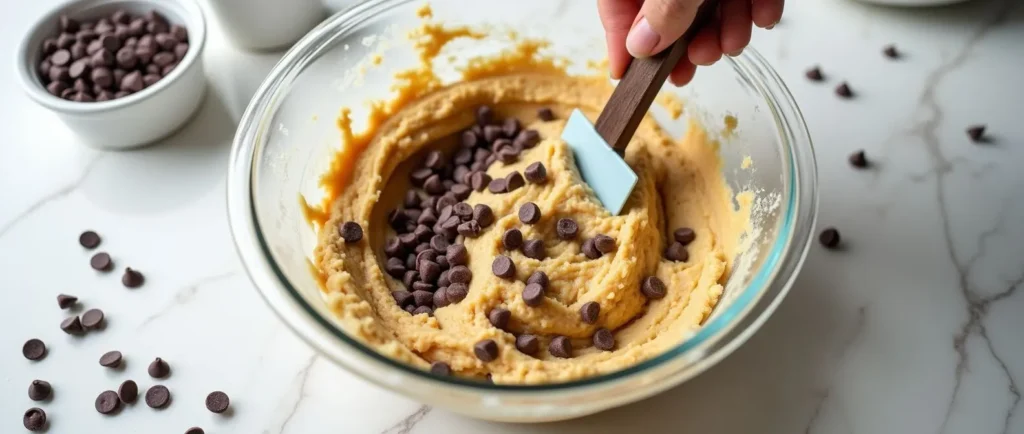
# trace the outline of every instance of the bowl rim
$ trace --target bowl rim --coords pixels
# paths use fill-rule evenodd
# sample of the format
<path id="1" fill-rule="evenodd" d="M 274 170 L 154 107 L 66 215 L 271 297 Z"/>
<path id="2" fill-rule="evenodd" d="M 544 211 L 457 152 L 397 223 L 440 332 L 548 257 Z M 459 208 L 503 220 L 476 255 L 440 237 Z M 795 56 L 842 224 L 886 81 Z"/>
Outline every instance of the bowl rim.
<path id="1" fill-rule="evenodd" d="M 204 13 L 196 0 L 86 0 L 58 3 L 38 18 L 24 35 L 19 43 L 16 56 L 16 66 L 23 89 L 37 103 L 57 112 L 85 115 L 113 111 L 137 104 L 162 92 L 179 80 L 193 64 L 201 61 L 207 38 L 207 25 Z M 31 64 L 30 60 L 40 58 L 32 53 L 40 48 L 29 46 L 31 41 L 39 35 L 51 32 L 49 28 L 62 15 L 66 14 L 72 17 L 95 8 L 111 4 L 130 4 L 151 5 L 166 8 L 177 3 L 187 16 L 187 19 L 195 21 L 195 27 L 185 23 L 189 39 L 189 49 L 186 55 L 171 72 L 168 76 L 163 77 L 152 86 L 122 98 L 107 101 L 83 103 L 65 100 L 49 93 L 38 78 L 36 72 L 37 65 Z"/>
<path id="2" fill-rule="evenodd" d="M 311 31 L 286 52 L 257 90 L 239 123 L 230 156 L 226 190 L 229 224 L 238 254 L 256 289 L 279 318 L 312 348 L 361 378 L 388 389 L 405 394 L 412 393 L 413 388 L 404 386 L 393 376 L 379 378 L 369 374 L 372 369 L 346 363 L 354 356 L 380 370 L 404 374 L 422 384 L 455 387 L 462 390 L 508 394 L 561 391 L 570 392 L 621 382 L 699 349 L 716 346 L 708 356 L 712 363 L 700 365 L 692 375 L 659 385 L 656 389 L 662 390 L 701 372 L 729 354 L 747 340 L 774 311 L 791 287 L 808 253 L 817 216 L 817 173 L 813 147 L 807 126 L 794 98 L 780 77 L 761 55 L 749 46 L 740 56 L 724 58 L 763 99 L 773 116 L 782 146 L 788 152 L 783 158 L 789 170 L 789 200 L 781 206 L 780 233 L 762 265 L 727 310 L 706 321 L 695 333 L 679 344 L 654 357 L 621 370 L 567 382 L 530 385 L 500 385 L 455 377 L 440 377 L 385 356 L 349 336 L 332 322 L 320 315 L 291 284 L 274 259 L 258 218 L 254 199 L 255 169 L 261 149 L 255 146 L 268 136 L 281 94 L 301 72 L 302 62 L 330 43 L 333 32 L 340 32 L 365 15 L 412 3 L 419 0 L 371 0 L 334 14 Z M 653 394 L 636 391 L 633 395 L 641 397 Z M 738 331 L 734 328 L 744 321 L 748 323 Z M 763 299 L 770 291 L 776 295 L 769 299 Z M 751 316 L 755 307 L 759 308 L 757 315 Z"/>

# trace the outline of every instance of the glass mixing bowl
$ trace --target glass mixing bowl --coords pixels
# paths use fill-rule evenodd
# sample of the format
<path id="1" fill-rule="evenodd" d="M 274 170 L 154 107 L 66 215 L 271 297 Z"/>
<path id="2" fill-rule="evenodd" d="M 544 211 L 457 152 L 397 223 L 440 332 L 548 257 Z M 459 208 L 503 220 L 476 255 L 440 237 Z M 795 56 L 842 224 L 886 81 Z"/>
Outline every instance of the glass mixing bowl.
<path id="1" fill-rule="evenodd" d="M 653 111 L 664 127 L 678 137 L 687 127 L 686 117 L 696 118 L 720 141 L 724 176 L 734 191 L 755 191 L 754 230 L 747 236 L 745 252 L 737 257 L 722 300 L 700 330 L 667 352 L 618 372 L 566 383 L 524 386 L 498 385 L 465 379 L 437 377 L 386 358 L 345 334 L 326 305 L 309 264 L 317 236 L 304 217 L 301 195 L 314 204 L 321 196 L 317 179 L 327 170 L 331 156 L 343 145 L 334 121 L 343 106 L 352 108 L 356 132 L 365 116 L 365 100 L 387 98 L 393 75 L 384 71 L 412 66 L 418 61 L 410 47 L 393 37 L 421 24 L 416 12 L 423 0 L 377 0 L 364 3 L 329 18 L 289 50 L 263 83 L 242 118 L 232 151 L 228 181 L 229 216 L 236 247 L 256 287 L 269 305 L 309 345 L 344 368 L 373 383 L 424 402 L 470 416 L 500 421 L 548 421 L 577 417 L 642 399 L 674 386 L 706 370 L 745 342 L 775 309 L 789 289 L 807 253 L 817 212 L 816 171 L 811 142 L 799 109 L 780 78 L 754 49 L 700 69 L 693 83 L 682 89 L 665 86 L 685 103 L 685 116 L 674 121 L 660 106 Z M 433 15 L 438 22 L 515 29 L 521 37 L 540 37 L 552 42 L 547 52 L 571 59 L 570 72 L 586 72 L 587 62 L 604 58 L 603 35 L 593 2 L 534 0 L 511 2 L 468 2 L 461 0 L 432 0 Z M 506 46 L 490 38 L 449 46 L 440 59 L 494 54 Z M 368 67 L 367 59 L 374 53 L 383 53 L 382 65 Z M 725 127 L 727 117 L 738 122 L 734 129 Z"/>

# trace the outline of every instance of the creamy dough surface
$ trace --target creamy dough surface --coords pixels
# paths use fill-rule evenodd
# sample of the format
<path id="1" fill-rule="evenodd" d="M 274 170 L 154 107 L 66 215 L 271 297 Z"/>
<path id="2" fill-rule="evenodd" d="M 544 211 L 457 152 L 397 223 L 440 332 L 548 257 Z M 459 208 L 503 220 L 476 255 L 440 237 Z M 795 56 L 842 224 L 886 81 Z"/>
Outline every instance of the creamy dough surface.
<path id="1" fill-rule="evenodd" d="M 558 139 L 570 110 L 579 106 L 593 121 L 612 90 L 606 80 L 552 74 L 519 72 L 453 84 L 416 99 L 384 121 L 352 162 L 350 181 L 336 193 L 314 257 L 324 282 L 326 298 L 346 331 L 380 353 L 425 370 L 434 360 L 448 363 L 455 375 L 482 379 L 488 374 L 498 384 L 528 384 L 562 382 L 616 371 L 649 359 L 675 346 L 697 329 L 718 302 L 741 236 L 749 224 L 749 208 L 733 209 L 733 195 L 722 178 L 717 146 L 699 125 L 692 124 L 683 139 L 669 138 L 650 116 L 643 121 L 625 156 L 640 179 L 622 215 L 610 216 L 580 179 L 569 147 Z M 390 292 L 405 289 L 403 283 L 384 272 L 384 242 L 395 234 L 386 222 L 388 212 L 401 204 L 402 196 L 409 187 L 408 172 L 421 162 L 425 150 L 440 149 L 450 152 L 457 147 L 456 136 L 474 123 L 474 110 L 484 104 L 494 108 L 498 119 L 516 117 L 543 136 L 540 144 L 523 152 L 515 164 L 494 163 L 487 172 L 496 179 L 539 160 L 547 167 L 548 181 L 542 185 L 529 184 L 510 193 L 473 192 L 466 203 L 489 205 L 497 218 L 478 238 L 465 240 L 473 276 L 466 299 L 436 310 L 434 315 L 411 315 L 397 306 Z M 492 275 L 491 264 L 497 254 L 505 254 L 500 237 L 509 228 L 519 228 L 526 239 L 543 239 L 548 258 L 533 260 L 518 252 L 507 253 L 516 264 L 517 276 L 512 282 Z M 692 227 L 698 236 L 688 247 L 689 261 L 672 263 L 661 255 L 675 228 Z M 551 281 L 541 306 L 528 307 L 521 296 L 527 277 L 538 269 L 546 272 Z M 582 241 L 603 233 L 615 239 L 618 249 L 593 261 L 581 253 Z M 665 299 L 648 301 L 639 290 L 642 278 L 657 275 L 669 289 Z M 547 350 L 551 336 L 570 336 L 574 350 L 572 359 L 555 358 Z M 524 332 L 540 336 L 541 350 L 535 358 L 515 349 L 515 335 Z M 345 245 L 336 227 L 346 221 L 357 221 L 366 232 L 361 242 Z M 581 229 L 576 241 L 559 240 L 554 223 L 563 216 L 575 219 Z M 594 349 L 590 336 L 601 326 L 613 331 L 617 344 L 612 352 Z M 473 354 L 474 343 L 491 338 L 499 345 L 498 359 L 484 363 Z M 520 205 L 534 201 L 544 216 L 535 225 L 523 225 L 516 216 Z M 506 332 L 488 322 L 487 312 L 500 305 L 513 313 Z M 582 322 L 579 307 L 590 300 L 602 306 L 597 325 Z M 548 106 L 556 113 L 555 121 L 539 121 L 535 111 Z"/>

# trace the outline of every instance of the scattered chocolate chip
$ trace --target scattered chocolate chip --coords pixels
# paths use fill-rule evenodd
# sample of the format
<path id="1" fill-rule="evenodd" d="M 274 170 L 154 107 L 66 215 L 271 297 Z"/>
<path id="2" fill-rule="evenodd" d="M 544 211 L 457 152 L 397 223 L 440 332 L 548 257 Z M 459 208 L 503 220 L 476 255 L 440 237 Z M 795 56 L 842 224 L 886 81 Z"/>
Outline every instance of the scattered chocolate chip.
<path id="1" fill-rule="evenodd" d="M 431 364 L 430 369 L 430 373 L 441 376 L 449 376 L 453 373 L 450 367 L 447 363 L 440 361 L 436 361 Z"/>
<path id="2" fill-rule="evenodd" d="M 389 275 L 397 279 L 403 278 L 405 271 L 406 273 L 406 268 L 403 260 L 396 257 L 393 257 L 388 259 L 385 265 L 385 269 Z"/>
<path id="3" fill-rule="evenodd" d="M 71 61 L 72 57 L 71 52 L 65 49 L 60 49 L 50 56 L 50 63 L 54 66 L 65 66 Z"/>
<path id="4" fill-rule="evenodd" d="M 541 217 L 541 212 L 539 207 L 534 202 L 527 202 L 519 208 L 518 214 L 520 221 L 526 224 L 533 224 L 538 222 Z"/>
<path id="5" fill-rule="evenodd" d="M 119 387 L 117 393 L 119 398 L 123 403 L 130 404 L 135 402 L 138 396 L 139 391 L 137 383 L 132 380 L 125 380 Z"/>
<path id="6" fill-rule="evenodd" d="M 506 118 L 502 126 L 502 133 L 507 137 L 514 137 L 520 132 L 521 125 L 518 119 L 514 118 Z"/>
<path id="7" fill-rule="evenodd" d="M 582 245 L 581 250 L 584 255 L 589 259 L 597 259 L 601 257 L 602 253 L 598 250 L 596 246 L 595 239 L 591 238 L 586 240 Z"/>
<path id="8" fill-rule="evenodd" d="M 546 122 L 554 120 L 555 116 L 553 112 L 550 108 L 545 107 L 537 110 L 537 114 L 539 119 Z"/>
<path id="9" fill-rule="evenodd" d="M 555 336 L 550 342 L 549 347 L 549 351 L 553 356 L 561 358 L 572 358 L 572 345 L 570 339 L 565 336 Z"/>
<path id="10" fill-rule="evenodd" d="M 509 192 L 517 190 L 525 185 L 525 181 L 522 175 L 518 171 L 513 171 L 508 174 L 505 179 L 506 189 Z"/>
<path id="11" fill-rule="evenodd" d="M 451 283 L 446 289 L 446 298 L 449 304 L 455 304 L 460 302 L 465 299 L 468 294 L 468 286 L 464 284 L 458 283 Z"/>
<path id="12" fill-rule="evenodd" d="M 579 228 L 578 224 L 572 218 L 560 218 L 556 224 L 556 232 L 559 238 L 565 240 L 569 240 L 573 239 L 577 236 Z"/>
<path id="13" fill-rule="evenodd" d="M 516 270 L 514 262 L 512 261 L 510 257 L 503 255 L 497 255 L 492 263 L 492 273 L 496 276 L 506 279 L 514 278 Z"/>
<path id="14" fill-rule="evenodd" d="M 492 123 L 494 119 L 494 111 L 487 105 L 478 107 L 475 113 L 477 124 L 482 127 L 488 125 Z"/>
<path id="15" fill-rule="evenodd" d="M 482 204 L 478 204 L 473 208 L 472 219 L 474 220 L 483 228 L 489 227 L 494 221 L 494 215 L 492 209 L 488 205 Z"/>
<path id="16" fill-rule="evenodd" d="M 121 280 L 123 285 L 128 288 L 136 288 L 140 286 L 144 283 L 144 278 L 143 274 L 134 269 L 128 266 L 125 270 Z"/>
<path id="17" fill-rule="evenodd" d="M 475 238 L 479 236 L 482 230 L 481 226 L 475 221 L 471 220 L 462 223 L 457 227 L 458 234 L 468 238 Z"/>
<path id="18" fill-rule="evenodd" d="M 102 310 L 96 309 L 90 309 L 83 313 L 81 317 L 81 324 L 85 330 L 93 330 L 101 328 L 105 318 Z"/>
<path id="19" fill-rule="evenodd" d="M 470 185 L 473 190 L 478 192 L 482 192 L 486 188 L 487 188 L 492 181 L 492 178 L 486 173 L 482 171 L 474 171 L 470 176 Z M 492 193 L 496 193 L 493 190 Z"/>
<path id="20" fill-rule="evenodd" d="M 820 233 L 819 238 L 819 242 L 825 247 L 829 249 L 834 249 L 838 248 L 841 242 L 840 234 L 838 230 L 830 227 L 825 229 Z"/>
<path id="21" fill-rule="evenodd" d="M 106 415 L 112 414 L 119 410 L 121 406 L 121 402 L 117 394 L 113 391 L 108 390 L 100 393 L 95 400 L 94 405 L 97 412 Z"/>
<path id="22" fill-rule="evenodd" d="M 92 231 L 86 231 L 81 234 L 79 238 L 79 242 L 81 246 L 87 249 L 93 249 L 99 246 L 101 242 L 101 238 L 96 232 Z"/>
<path id="23" fill-rule="evenodd" d="M 60 327 L 65 333 L 74 335 L 82 333 L 84 330 L 81 322 L 78 316 L 74 316 L 65 319 L 61 322 Z"/>
<path id="24" fill-rule="evenodd" d="M 147 370 L 149 375 L 153 378 L 159 379 L 164 378 L 168 376 L 170 372 L 170 368 L 168 364 L 161 358 L 157 357 L 149 366 Z"/>
<path id="25" fill-rule="evenodd" d="M 694 230 L 690 228 L 686 227 L 676 229 L 673 233 L 673 237 L 675 241 L 680 243 L 684 245 L 684 246 L 689 244 L 695 239 L 696 235 Z"/>
<path id="26" fill-rule="evenodd" d="M 536 284 L 540 285 L 542 289 L 546 290 L 549 284 L 549 279 L 547 275 L 542 271 L 539 270 L 532 273 L 529 277 L 526 282 L 528 284 Z"/>
<path id="27" fill-rule="evenodd" d="M 535 130 L 522 130 L 516 137 L 513 142 L 516 147 L 520 149 L 529 149 L 535 147 L 540 141 L 540 134 Z"/>
<path id="28" fill-rule="evenodd" d="M 413 303 L 413 297 L 411 293 L 407 291 L 393 291 L 391 294 L 396 303 L 400 307 L 404 307 L 409 305 Z"/>
<path id="29" fill-rule="evenodd" d="M 43 401 L 49 398 L 52 393 L 52 386 L 48 382 L 41 380 L 33 380 L 30 384 L 28 391 L 29 398 L 34 401 Z"/>
<path id="30" fill-rule="evenodd" d="M 123 359 L 121 351 L 109 351 L 101 356 L 99 360 L 100 365 L 105 367 L 112 368 L 116 368 L 120 367 Z"/>
<path id="31" fill-rule="evenodd" d="M 463 265 L 457 265 L 459 266 L 452 267 L 448 275 L 449 280 L 451 283 L 462 284 L 467 284 L 471 281 L 472 277 L 472 272 L 467 266 Z"/>
<path id="32" fill-rule="evenodd" d="M 493 143 L 501 139 L 502 131 L 501 126 L 495 125 L 488 125 L 483 127 L 483 136 L 485 141 Z M 493 146 L 494 153 L 498 151 L 498 146 Z"/>
<path id="33" fill-rule="evenodd" d="M 852 91 L 847 82 L 843 82 L 835 89 L 835 93 L 839 96 L 846 99 L 851 98 L 854 96 Z"/>
<path id="34" fill-rule="evenodd" d="M 505 330 L 510 320 L 511 316 L 511 312 L 507 309 L 500 307 L 496 307 L 489 311 L 488 315 L 488 319 L 491 324 L 496 328 L 503 330 Z"/>
<path id="35" fill-rule="evenodd" d="M 464 130 L 461 136 L 461 145 L 466 148 L 471 148 L 477 146 L 479 143 L 480 138 L 474 131 L 470 130 Z"/>
<path id="36" fill-rule="evenodd" d="M 205 434 L 205 432 L 202 428 L 198 427 L 192 427 L 187 430 L 186 430 L 185 434 Z"/>
<path id="37" fill-rule="evenodd" d="M 59 294 L 57 297 L 58 306 L 62 309 L 67 309 L 73 306 L 78 302 L 78 298 L 74 296 L 65 294 Z"/>
<path id="38" fill-rule="evenodd" d="M 611 351 L 615 345 L 615 340 L 611 331 L 606 328 L 600 328 L 593 334 L 592 340 L 595 347 L 604 351 Z"/>
<path id="39" fill-rule="evenodd" d="M 440 267 L 437 263 L 429 261 L 425 261 L 418 264 L 419 266 L 418 270 L 420 274 L 422 280 L 426 282 L 436 282 L 442 271 Z"/>
<path id="40" fill-rule="evenodd" d="M 467 199 L 471 194 L 473 190 L 469 185 L 461 184 L 456 184 L 451 187 L 450 192 L 455 195 L 455 199 L 462 201 Z M 469 169 L 459 166 L 459 168 L 465 169 L 465 174 L 463 174 L 463 178 L 464 176 L 469 173 Z"/>
<path id="41" fill-rule="evenodd" d="M 869 166 L 869 162 L 866 157 L 865 150 L 859 150 L 849 155 L 848 160 L 851 165 L 856 168 L 866 168 Z"/>
<path id="42" fill-rule="evenodd" d="M 347 221 L 339 226 L 339 234 L 343 239 L 346 244 L 354 243 L 361 240 L 363 236 L 363 231 L 360 225 L 353 221 Z"/>
<path id="43" fill-rule="evenodd" d="M 543 241 L 538 239 L 535 239 L 524 242 L 522 250 L 524 256 L 532 259 L 541 260 L 546 257 L 546 250 Z"/>
<path id="44" fill-rule="evenodd" d="M 433 175 L 433 171 L 428 168 L 422 168 L 412 171 L 410 174 L 410 178 L 411 182 L 414 186 L 421 187 L 425 184 L 426 180 Z"/>
<path id="45" fill-rule="evenodd" d="M 26 429 L 33 432 L 40 432 L 45 430 L 47 421 L 46 414 L 41 408 L 31 408 L 25 412 L 23 416 L 23 424 Z"/>
<path id="46" fill-rule="evenodd" d="M 230 400 L 227 394 L 221 391 L 214 391 L 207 396 L 205 402 L 206 408 L 211 412 L 219 414 L 227 411 L 230 405 Z"/>
<path id="47" fill-rule="evenodd" d="M 498 347 L 495 341 L 490 339 L 488 339 L 478 342 L 474 346 L 474 353 L 478 359 L 484 362 L 489 362 L 495 360 L 498 356 Z"/>
<path id="48" fill-rule="evenodd" d="M 99 271 L 110 271 L 113 267 L 113 263 L 111 258 L 108 254 L 104 252 L 100 252 L 92 256 L 90 260 L 90 264 L 93 269 Z"/>
<path id="49" fill-rule="evenodd" d="M 599 252 L 603 254 L 610 253 L 615 250 L 615 240 L 611 237 L 603 234 L 599 234 L 593 238 L 594 246 Z"/>
<path id="50" fill-rule="evenodd" d="M 145 395 L 145 401 L 148 406 L 155 409 L 161 409 L 167 406 L 172 398 L 169 391 L 164 385 L 155 385 L 148 389 Z"/>
<path id="51" fill-rule="evenodd" d="M 39 339 L 32 338 L 24 343 L 22 351 L 25 358 L 30 360 L 37 361 L 42 359 L 46 356 L 47 350 L 44 342 Z"/>
<path id="52" fill-rule="evenodd" d="M 468 251 L 463 244 L 454 244 L 449 246 L 445 255 L 448 262 L 451 266 L 464 265 L 468 264 Z"/>
<path id="53" fill-rule="evenodd" d="M 642 281 L 641 288 L 642 294 L 649 299 L 655 300 L 664 298 L 667 294 L 667 289 L 664 283 L 657 276 L 649 276 Z"/>
<path id="54" fill-rule="evenodd" d="M 887 57 L 891 59 L 897 59 L 901 56 L 895 45 L 887 45 L 883 50 L 883 54 Z"/>
<path id="55" fill-rule="evenodd" d="M 490 180 L 488 185 L 488 189 L 491 193 L 496 194 L 504 193 L 508 192 L 508 188 L 506 179 L 501 178 Z"/>
<path id="56" fill-rule="evenodd" d="M 524 171 L 525 179 L 528 182 L 534 184 L 541 184 L 547 181 L 547 172 L 545 166 L 540 162 L 534 162 L 527 166 Z"/>
<path id="57" fill-rule="evenodd" d="M 683 244 L 678 242 L 673 242 L 664 250 L 664 257 L 670 261 L 679 262 L 686 262 L 689 258 L 688 252 Z"/>
<path id="58" fill-rule="evenodd" d="M 523 244 L 523 235 L 519 229 L 512 228 L 506 231 L 503 235 L 501 240 L 503 247 L 508 251 L 513 251 L 519 249 Z"/>
<path id="59" fill-rule="evenodd" d="M 536 307 L 543 304 L 544 294 L 544 288 L 539 284 L 534 283 L 526 285 L 522 293 L 522 298 L 525 304 L 531 307 Z"/>
<path id="60" fill-rule="evenodd" d="M 417 307 L 424 306 L 431 306 L 433 302 L 433 295 L 430 291 L 422 290 L 414 290 L 412 293 L 414 303 Z"/>
<path id="61" fill-rule="evenodd" d="M 810 80 L 815 81 L 824 81 L 824 76 L 819 66 L 815 66 L 805 72 L 805 76 Z"/>
<path id="62" fill-rule="evenodd" d="M 463 221 L 467 221 L 471 219 L 473 215 L 473 207 L 468 204 L 464 202 L 458 202 L 452 206 L 452 214 L 457 216 Z"/>
<path id="63" fill-rule="evenodd" d="M 986 131 L 986 125 L 973 125 L 966 130 L 968 135 L 973 142 L 977 143 L 981 143 L 986 141 L 985 133 Z"/>
<path id="64" fill-rule="evenodd" d="M 539 352 L 540 346 L 539 339 L 535 336 L 530 334 L 523 334 L 516 337 L 515 345 L 517 350 L 525 354 L 533 356 Z"/>
<path id="65" fill-rule="evenodd" d="M 588 324 L 595 324 L 597 323 L 600 311 L 600 304 L 596 302 L 592 301 L 583 304 L 580 309 L 580 313 L 582 321 Z"/>
<path id="66" fill-rule="evenodd" d="M 415 249 L 421 251 L 430 247 L 427 242 L 434 236 L 434 232 L 430 228 L 425 225 L 417 225 L 413 232 L 413 233 L 420 242 Z M 422 245 L 424 247 L 419 247 Z"/>

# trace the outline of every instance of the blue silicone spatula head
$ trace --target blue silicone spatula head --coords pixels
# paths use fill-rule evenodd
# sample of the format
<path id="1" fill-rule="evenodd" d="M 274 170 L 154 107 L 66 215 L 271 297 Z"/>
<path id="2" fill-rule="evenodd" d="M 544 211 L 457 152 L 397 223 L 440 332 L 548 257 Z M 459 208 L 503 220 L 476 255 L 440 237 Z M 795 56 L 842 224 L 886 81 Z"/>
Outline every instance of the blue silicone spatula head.
<path id="1" fill-rule="evenodd" d="M 580 110 L 576 109 L 571 114 L 561 137 L 573 151 L 577 166 L 583 179 L 591 188 L 604 207 L 613 215 L 619 215 L 639 177 L 605 140 Z"/>

